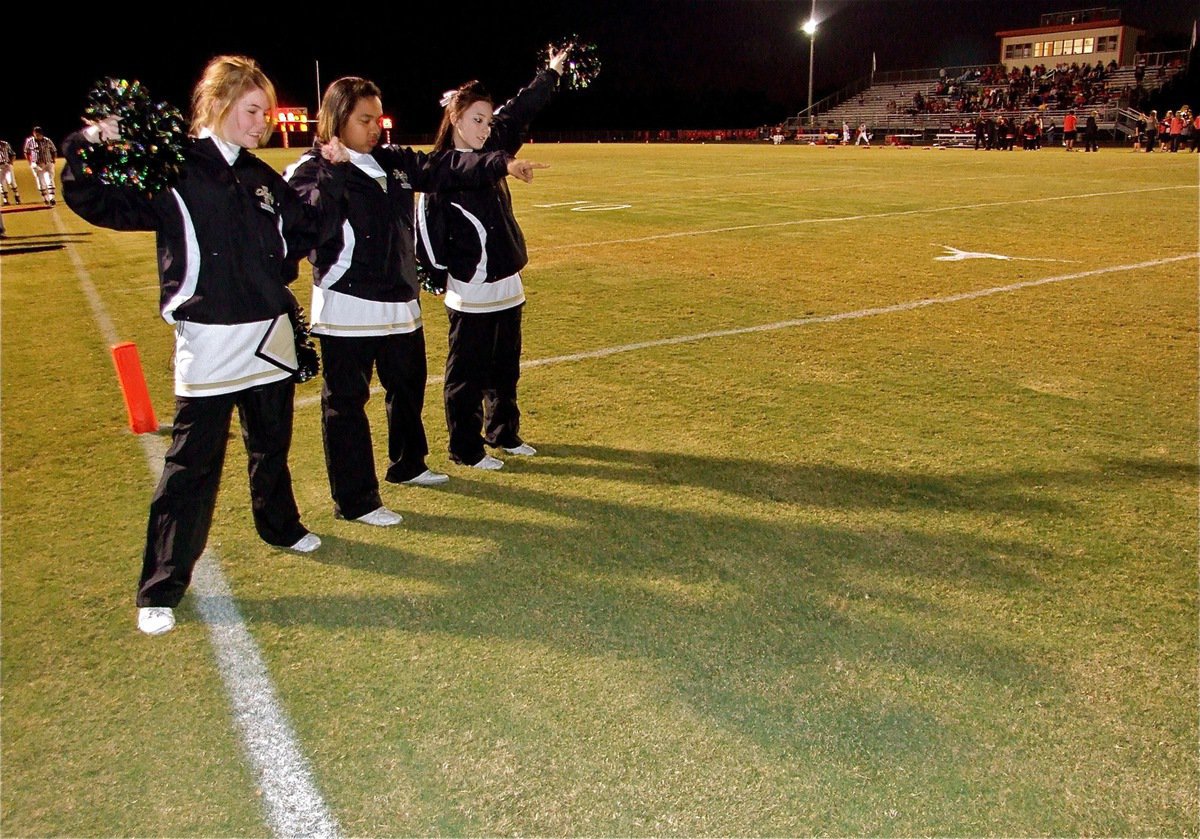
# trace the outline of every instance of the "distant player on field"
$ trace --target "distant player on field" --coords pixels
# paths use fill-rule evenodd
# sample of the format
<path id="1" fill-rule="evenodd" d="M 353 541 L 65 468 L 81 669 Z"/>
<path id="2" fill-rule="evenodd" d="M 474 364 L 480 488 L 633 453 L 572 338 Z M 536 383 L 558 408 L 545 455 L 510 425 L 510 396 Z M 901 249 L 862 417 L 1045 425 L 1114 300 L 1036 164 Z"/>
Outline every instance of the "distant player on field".
<path id="1" fill-rule="evenodd" d="M 44 202 L 52 208 L 56 203 L 55 197 L 54 166 L 57 151 L 53 142 L 43 134 L 41 127 L 35 125 L 32 135 L 24 142 L 24 156 L 29 162 Z"/>
<path id="2" fill-rule="evenodd" d="M 0 195 L 3 205 L 9 205 L 8 191 L 12 192 L 14 204 L 20 204 L 20 197 L 15 178 L 13 163 L 15 159 L 15 151 L 7 141 L 0 139 Z"/>

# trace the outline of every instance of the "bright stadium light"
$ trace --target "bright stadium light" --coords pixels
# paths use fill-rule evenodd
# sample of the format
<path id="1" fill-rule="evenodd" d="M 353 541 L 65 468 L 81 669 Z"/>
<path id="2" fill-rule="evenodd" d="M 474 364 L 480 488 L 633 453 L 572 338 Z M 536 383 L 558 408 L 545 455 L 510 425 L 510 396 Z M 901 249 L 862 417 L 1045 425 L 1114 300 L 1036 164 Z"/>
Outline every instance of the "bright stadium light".
<path id="1" fill-rule="evenodd" d="M 809 19 L 802 25 L 802 30 L 810 39 L 810 54 L 808 88 L 808 106 L 807 110 L 810 124 L 815 124 L 813 110 L 813 80 L 815 44 L 815 34 L 817 30 L 816 5 L 816 0 L 812 0 L 812 6 Z"/>

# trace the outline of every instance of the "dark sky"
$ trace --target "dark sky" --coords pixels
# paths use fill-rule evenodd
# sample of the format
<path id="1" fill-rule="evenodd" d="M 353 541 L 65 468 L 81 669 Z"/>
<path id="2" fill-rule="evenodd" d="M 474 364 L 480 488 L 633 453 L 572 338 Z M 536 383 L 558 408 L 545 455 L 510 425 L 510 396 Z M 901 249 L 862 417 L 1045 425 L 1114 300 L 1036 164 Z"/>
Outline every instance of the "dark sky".
<path id="1" fill-rule="evenodd" d="M 544 129 L 753 126 L 778 121 L 804 107 L 807 99 L 808 40 L 797 28 L 809 15 L 812 0 L 590 0 L 583 2 L 536 0 L 478 3 L 467 0 L 379 4 L 342 4 L 320 0 L 323 7 L 345 9 L 339 17 L 302 14 L 288 6 L 258 2 L 223 3 L 94 4 L 92 14 L 57 14 L 34 28 L 9 15 L 10 47 L 0 118 L 0 135 L 16 145 L 38 121 L 55 140 L 76 126 L 86 91 L 105 74 L 142 80 L 154 95 L 186 110 L 191 87 L 209 56 L 236 51 L 257 57 L 279 88 L 281 103 L 316 107 L 315 61 L 319 60 L 322 84 L 346 74 L 370 76 L 383 88 L 385 109 L 406 132 L 432 132 L 439 116 L 439 93 L 470 78 L 480 78 L 503 100 L 533 75 L 540 46 L 573 31 L 597 44 L 605 69 L 592 88 L 560 97 L 538 122 Z M 818 0 L 815 85 L 818 97 L 868 73 L 873 50 L 880 70 L 948 66 L 997 60 L 997 30 L 1035 26 L 1041 13 L 1099 6 L 1122 8 L 1126 22 L 1157 34 L 1152 48 L 1187 47 L 1200 0 L 1111 0 L 1107 3 L 1064 0 Z M 32 33 L 49 34 L 53 48 L 43 60 L 33 54 Z M 221 15 L 197 16 L 197 10 L 221 10 Z"/>

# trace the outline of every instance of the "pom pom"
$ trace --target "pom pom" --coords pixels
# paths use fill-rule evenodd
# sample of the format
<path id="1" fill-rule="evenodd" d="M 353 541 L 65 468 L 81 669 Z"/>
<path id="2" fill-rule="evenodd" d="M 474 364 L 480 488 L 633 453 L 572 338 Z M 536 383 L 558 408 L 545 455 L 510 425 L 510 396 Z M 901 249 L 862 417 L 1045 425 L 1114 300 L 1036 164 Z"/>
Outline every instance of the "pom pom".
<path id="1" fill-rule="evenodd" d="M 84 117 L 92 122 L 115 116 L 120 120 L 120 138 L 81 148 L 79 153 L 85 169 L 104 183 L 131 187 L 152 195 L 174 184 L 178 177 L 186 135 L 184 119 L 176 108 L 164 102 L 154 102 L 141 82 L 107 78 L 98 82 L 88 94 Z"/>
<path id="2" fill-rule="evenodd" d="M 563 83 L 568 89 L 575 90 L 585 89 L 593 83 L 600 73 L 601 65 L 596 44 L 589 42 L 584 42 L 576 34 L 560 39 L 551 44 L 550 48 L 557 52 L 570 46 L 570 51 L 567 56 L 561 74 Z M 545 69 L 549 63 L 548 55 L 543 54 L 541 68 Z"/>
<path id="3" fill-rule="evenodd" d="M 416 264 L 417 274 L 421 288 L 430 294 L 437 296 L 444 295 L 446 288 L 446 271 L 428 268 L 423 260 L 418 259 Z"/>
<path id="4" fill-rule="evenodd" d="M 291 307 L 289 314 L 293 328 L 297 361 L 297 370 L 293 375 L 296 380 L 301 383 L 309 381 L 317 376 L 320 368 L 319 355 L 315 345 L 310 336 L 310 325 L 306 318 L 304 310 L 291 290 L 285 287 L 285 291 L 290 299 Z"/>

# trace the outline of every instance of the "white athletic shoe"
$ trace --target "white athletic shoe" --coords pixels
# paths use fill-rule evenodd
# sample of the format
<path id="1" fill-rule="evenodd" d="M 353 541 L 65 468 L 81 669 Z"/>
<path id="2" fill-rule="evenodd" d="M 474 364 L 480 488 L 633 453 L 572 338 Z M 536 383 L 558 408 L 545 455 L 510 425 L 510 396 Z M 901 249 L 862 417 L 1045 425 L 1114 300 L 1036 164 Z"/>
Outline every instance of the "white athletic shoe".
<path id="1" fill-rule="evenodd" d="M 413 478 L 400 482 L 404 485 L 430 487 L 444 484 L 449 481 L 449 476 L 445 474 L 433 472 L 432 470 L 427 469 Z"/>
<path id="2" fill-rule="evenodd" d="M 485 454 L 481 460 L 471 466 L 471 468 L 495 471 L 503 468 L 504 462 L 492 456 Z"/>
<path id="3" fill-rule="evenodd" d="M 138 612 L 138 629 L 145 634 L 152 636 L 162 635 L 172 630 L 176 626 L 172 608 L 168 607 L 139 607 Z"/>
<path id="4" fill-rule="evenodd" d="M 297 542 L 290 547 L 291 550 L 303 553 L 310 553 L 315 551 L 321 546 L 321 540 L 316 534 L 309 532 Z"/>
<path id="5" fill-rule="evenodd" d="M 504 451 L 511 455 L 524 456 L 532 456 L 536 454 L 538 450 L 526 443 L 523 443 L 513 448 L 504 447 Z"/>
<path id="6" fill-rule="evenodd" d="M 385 507 L 382 506 L 372 511 L 353 520 L 357 522 L 379 527 L 388 527 L 400 524 L 403 520 L 401 515 Z"/>

